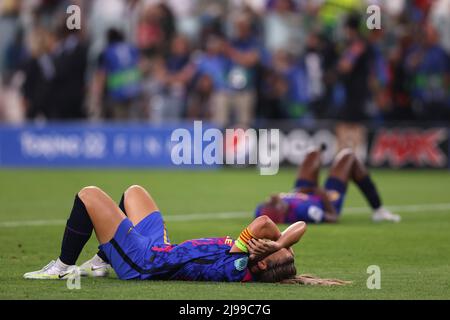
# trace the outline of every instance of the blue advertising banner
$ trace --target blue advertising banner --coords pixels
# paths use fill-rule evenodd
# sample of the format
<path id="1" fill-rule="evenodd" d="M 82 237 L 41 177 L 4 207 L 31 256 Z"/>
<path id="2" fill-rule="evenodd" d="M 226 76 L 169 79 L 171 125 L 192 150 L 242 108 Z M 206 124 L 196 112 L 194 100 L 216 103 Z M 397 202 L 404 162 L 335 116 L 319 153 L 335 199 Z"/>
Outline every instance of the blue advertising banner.
<path id="1" fill-rule="evenodd" d="M 184 128 L 193 134 L 194 127 L 192 123 L 184 125 L 168 125 L 158 126 L 142 124 L 97 124 L 75 123 L 68 124 L 27 125 L 21 126 L 0 126 L 0 166 L 7 167 L 149 167 L 171 168 L 180 167 L 173 164 L 171 157 L 172 146 L 177 142 L 171 142 L 171 136 L 174 129 Z M 215 166 L 208 166 L 209 169 Z"/>

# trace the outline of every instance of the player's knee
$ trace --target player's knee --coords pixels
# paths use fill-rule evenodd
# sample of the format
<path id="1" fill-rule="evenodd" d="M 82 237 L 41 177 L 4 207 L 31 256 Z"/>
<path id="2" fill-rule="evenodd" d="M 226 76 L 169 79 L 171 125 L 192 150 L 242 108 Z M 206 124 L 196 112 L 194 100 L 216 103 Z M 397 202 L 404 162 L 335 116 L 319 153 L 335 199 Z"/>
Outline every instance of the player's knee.
<path id="1" fill-rule="evenodd" d="M 78 193 L 79 198 L 86 204 L 86 203 L 91 202 L 98 198 L 98 196 L 102 191 L 101 189 L 95 186 L 89 186 L 82 188 Z"/>
<path id="2" fill-rule="evenodd" d="M 307 151 L 306 157 L 316 158 L 321 156 L 321 151 L 316 147 L 310 147 Z"/>
<path id="3" fill-rule="evenodd" d="M 142 186 L 138 185 L 131 185 L 130 188 L 129 186 L 125 192 L 126 195 L 130 195 L 130 194 L 142 192 L 146 192 L 146 191 Z"/>
<path id="4" fill-rule="evenodd" d="M 339 152 L 336 157 L 336 161 L 347 161 L 354 160 L 356 157 L 354 151 L 350 148 L 345 148 L 340 151 Z"/>
<path id="5" fill-rule="evenodd" d="M 318 147 L 312 146 L 307 149 L 307 150 L 304 161 L 304 164 L 314 162 L 320 160 L 321 156 L 321 151 L 317 148 Z"/>

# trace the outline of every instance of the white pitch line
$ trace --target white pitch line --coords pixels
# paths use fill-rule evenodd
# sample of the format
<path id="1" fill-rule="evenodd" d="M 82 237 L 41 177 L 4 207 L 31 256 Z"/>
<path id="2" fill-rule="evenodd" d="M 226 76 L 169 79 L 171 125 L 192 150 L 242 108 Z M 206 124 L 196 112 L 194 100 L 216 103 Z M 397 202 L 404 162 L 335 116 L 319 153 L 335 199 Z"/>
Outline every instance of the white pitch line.
<path id="1" fill-rule="evenodd" d="M 424 210 L 437 211 L 443 211 L 450 210 L 450 203 L 438 203 L 436 204 L 427 204 L 405 205 L 387 206 L 388 209 L 394 212 L 407 212 L 411 213 L 416 212 L 420 212 Z M 345 208 L 344 206 L 343 214 L 354 214 L 365 213 L 369 213 L 372 211 L 367 207 L 355 207 Z"/>
<path id="2" fill-rule="evenodd" d="M 49 226 L 56 225 L 54 226 L 63 225 L 66 223 L 66 220 L 26 220 L 24 221 L 12 221 L 0 222 L 0 227 L 3 228 L 28 227 L 29 226 Z"/>
<path id="3" fill-rule="evenodd" d="M 190 214 L 180 215 L 166 215 L 164 219 L 167 221 L 192 221 L 216 219 L 225 220 L 235 218 L 249 218 L 249 212 L 223 212 L 219 213 Z M 405 212 L 420 212 L 425 210 L 434 211 L 450 211 L 450 203 L 441 203 L 437 204 L 428 204 L 402 205 L 390 206 L 386 207 L 396 213 Z M 66 224 L 66 220 L 58 220 L 36 220 L 14 221 L 10 221 L 0 222 L 0 228 L 32 227 L 39 226 L 57 226 Z M 368 207 L 350 207 L 344 209 L 343 214 L 348 215 L 371 213 Z"/>

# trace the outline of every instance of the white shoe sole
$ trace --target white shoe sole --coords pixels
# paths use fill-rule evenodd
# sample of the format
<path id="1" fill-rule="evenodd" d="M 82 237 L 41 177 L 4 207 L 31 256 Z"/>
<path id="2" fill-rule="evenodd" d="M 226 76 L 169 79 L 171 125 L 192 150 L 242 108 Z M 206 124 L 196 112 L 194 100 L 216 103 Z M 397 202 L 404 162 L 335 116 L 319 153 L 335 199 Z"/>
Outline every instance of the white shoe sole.
<path id="1" fill-rule="evenodd" d="M 377 223 L 380 222 L 386 222 L 384 221 L 388 222 L 399 223 L 401 220 L 401 218 L 391 219 L 393 218 L 376 217 L 372 217 L 372 221 Z"/>

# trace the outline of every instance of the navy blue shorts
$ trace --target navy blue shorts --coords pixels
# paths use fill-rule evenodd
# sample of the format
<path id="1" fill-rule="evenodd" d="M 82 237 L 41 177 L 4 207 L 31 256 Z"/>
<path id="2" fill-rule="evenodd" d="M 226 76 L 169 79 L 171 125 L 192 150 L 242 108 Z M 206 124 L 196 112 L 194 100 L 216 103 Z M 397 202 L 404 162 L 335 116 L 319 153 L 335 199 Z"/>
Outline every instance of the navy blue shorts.
<path id="1" fill-rule="evenodd" d="M 164 222 L 160 212 L 156 211 L 145 218 L 135 226 L 132 223 L 128 218 L 124 219 L 120 224 L 112 240 L 105 244 L 100 245 L 98 248 L 104 252 L 114 270 L 119 278 L 125 280 L 139 278 L 144 272 L 145 260 L 146 254 L 151 246 L 158 245 L 166 245 L 170 244 Z"/>
<path id="2" fill-rule="evenodd" d="M 347 189 L 347 185 L 342 181 L 336 178 L 330 177 L 325 181 L 325 191 L 326 189 L 331 202 L 335 208 L 336 212 L 339 214 L 341 213 Z M 308 180 L 302 179 L 298 179 L 295 183 L 295 189 L 297 190 L 301 188 L 308 187 L 316 187 L 316 184 Z"/>

